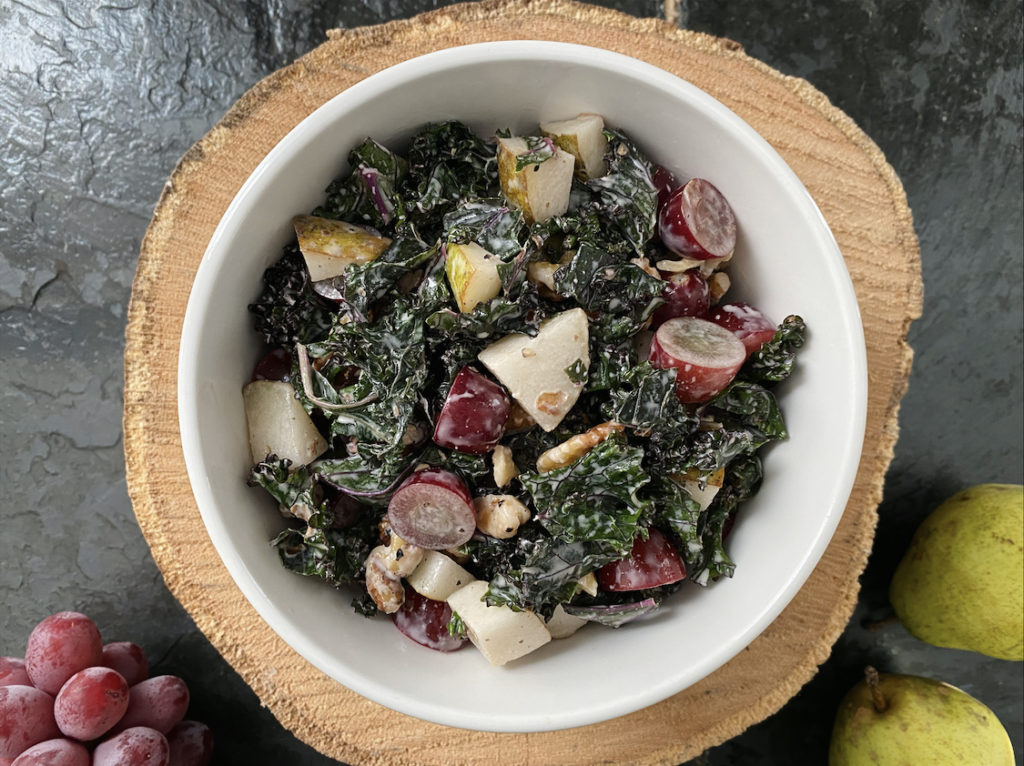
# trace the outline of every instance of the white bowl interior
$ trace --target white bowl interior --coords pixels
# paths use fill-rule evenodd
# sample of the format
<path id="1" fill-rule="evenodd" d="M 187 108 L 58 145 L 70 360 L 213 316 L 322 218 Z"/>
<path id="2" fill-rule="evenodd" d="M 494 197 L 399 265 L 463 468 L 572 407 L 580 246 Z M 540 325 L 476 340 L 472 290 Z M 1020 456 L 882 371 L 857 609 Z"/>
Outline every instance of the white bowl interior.
<path id="1" fill-rule="evenodd" d="M 347 89 L 304 121 L 270 153 L 235 198 L 213 237 L 196 276 L 183 328 L 178 381 L 181 434 L 189 476 L 206 527 L 232 577 L 266 622 L 315 666 L 354 691 L 398 711 L 445 725 L 493 731 L 540 731 L 590 724 L 638 710 L 670 696 L 706 676 L 745 647 L 777 616 L 810 574 L 835 529 L 849 495 L 860 454 L 866 404 L 866 365 L 862 333 L 854 292 L 833 237 L 809 195 L 780 157 L 744 122 L 700 90 L 650 65 L 601 50 L 555 43 L 507 42 L 453 48 L 402 64 Z M 325 187 L 342 170 L 349 148 L 368 135 L 397 149 L 422 122 L 458 118 L 485 135 L 503 127 L 526 132 L 542 120 L 568 117 L 583 111 L 599 113 L 680 177 L 706 176 L 723 191 L 737 213 L 741 235 L 731 272 L 735 298 L 748 298 L 776 321 L 793 312 L 807 320 L 810 337 L 799 358 L 797 374 L 779 389 L 791 439 L 767 450 L 764 488 L 743 510 L 727 547 L 737 564 L 735 577 L 706 589 L 686 588 L 650 619 L 616 630 L 591 626 L 504 668 L 493 668 L 473 649 L 443 655 L 415 645 L 383 618 L 368 620 L 351 611 L 348 595 L 284 570 L 268 542 L 283 525 L 270 500 L 245 484 L 249 463 L 241 390 L 261 349 L 246 307 L 259 292 L 263 269 L 278 258 L 291 233 L 290 218 L 321 203 Z"/>

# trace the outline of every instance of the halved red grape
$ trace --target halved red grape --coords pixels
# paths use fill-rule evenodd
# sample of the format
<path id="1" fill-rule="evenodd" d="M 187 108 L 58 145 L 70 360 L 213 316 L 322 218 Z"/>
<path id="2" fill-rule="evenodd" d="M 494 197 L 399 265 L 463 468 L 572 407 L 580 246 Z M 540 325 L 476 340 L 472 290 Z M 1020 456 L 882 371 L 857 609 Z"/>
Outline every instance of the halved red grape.
<path id="1" fill-rule="evenodd" d="M 51 695 L 56 695 L 67 680 L 80 670 L 102 664 L 102 642 L 98 628 L 92 620 L 80 613 L 65 611 L 51 615 L 36 625 L 29 636 L 25 656 L 26 669 L 33 685 Z"/>
<path id="2" fill-rule="evenodd" d="M 277 381 L 287 381 L 291 378 L 292 362 L 290 353 L 285 348 L 277 348 L 265 354 L 256 364 L 251 377 L 252 381 L 266 380 Z"/>
<path id="3" fill-rule="evenodd" d="M 451 635 L 446 628 L 453 613 L 446 601 L 435 601 L 420 594 L 408 585 L 405 590 L 405 600 L 399 610 L 392 615 L 395 626 L 405 635 L 418 644 L 437 651 L 450 652 L 461 648 L 466 644 L 466 639 Z"/>
<path id="4" fill-rule="evenodd" d="M 170 756 L 168 743 L 164 735 L 153 729 L 145 727 L 135 727 L 124 731 L 100 743 L 93 752 L 93 766 L 168 766 Z"/>
<path id="5" fill-rule="evenodd" d="M 678 553 L 668 539 L 657 529 L 651 527 L 646 540 L 639 536 L 635 539 L 630 553 L 627 557 L 602 567 L 595 573 L 600 587 L 607 591 L 631 591 L 657 587 L 680 581 L 686 577 L 685 567 Z"/>
<path id="6" fill-rule="evenodd" d="M 12 762 L 11 766 L 90 766 L 91 758 L 89 751 L 83 744 L 64 738 L 48 740 L 33 746 L 24 751 Z"/>
<path id="7" fill-rule="evenodd" d="M 652 181 L 658 196 L 658 212 L 660 212 L 677 186 L 677 181 L 674 175 L 662 165 L 655 165 L 652 177 Z"/>
<path id="8" fill-rule="evenodd" d="M 130 687 L 146 679 L 149 672 L 148 660 L 143 649 L 136 644 L 127 641 L 109 643 L 103 646 L 102 655 L 102 664 L 117 671 L 123 677 Z"/>
<path id="9" fill-rule="evenodd" d="M 170 750 L 170 761 L 169 766 L 206 766 L 211 762 L 213 751 L 213 738 L 211 730 L 204 724 L 189 720 L 182 720 L 166 735 Z"/>
<path id="10" fill-rule="evenodd" d="M 734 251 L 737 235 L 737 223 L 732 208 L 719 190 L 705 179 L 695 178 L 674 192 L 662 208 L 658 218 L 658 232 L 662 242 L 670 250 L 683 257 L 701 260 L 728 256 Z"/>
<path id="11" fill-rule="evenodd" d="M 707 280 L 695 268 L 681 273 L 673 273 L 667 278 L 661 297 L 666 301 L 654 312 L 652 325 L 655 329 L 669 319 L 688 316 L 703 317 L 707 314 L 710 304 L 710 292 Z"/>
<path id="12" fill-rule="evenodd" d="M 745 346 L 747 355 L 754 353 L 766 342 L 773 338 L 777 329 L 775 324 L 756 308 L 745 303 L 736 302 L 719 305 L 709 314 L 708 319 L 733 333 Z"/>
<path id="13" fill-rule="evenodd" d="M 455 378 L 437 419 L 433 440 L 439 446 L 471 454 L 480 454 L 490 451 L 501 440 L 512 403 L 502 387 L 471 367 L 467 366 L 461 369 Z"/>
<path id="14" fill-rule="evenodd" d="M 736 375 L 746 358 L 746 348 L 732 333 L 716 324 L 703 319 L 692 317 L 682 317 L 668 320 L 658 328 L 652 341 L 649 359 L 654 366 L 660 368 L 675 368 L 677 372 L 677 396 L 683 403 L 697 403 L 707 401 L 723 390 Z"/>
<path id="15" fill-rule="evenodd" d="M 43 741 L 60 737 L 60 732 L 54 719 L 52 696 L 37 688 L 25 685 L 0 686 L 0 758 L 15 758 L 28 748 Z"/>
<path id="16" fill-rule="evenodd" d="M 92 667 L 78 672 L 63 685 L 54 702 L 54 714 L 57 725 L 65 736 L 85 741 L 96 739 L 107 732 L 122 719 L 129 704 L 129 688 L 124 678 L 115 670 L 105 667 Z"/>
<path id="17" fill-rule="evenodd" d="M 26 669 L 24 660 L 20 658 L 10 657 L 0 657 L 0 686 L 19 685 L 32 685 Z"/>
<path id="18" fill-rule="evenodd" d="M 455 474 L 444 469 L 430 468 L 412 473 L 394 493 L 388 507 L 388 517 L 392 530 L 405 541 L 424 548 L 438 550 L 460 545 L 470 539 L 476 527 L 476 518 L 470 493 L 464 482 Z"/>
<path id="19" fill-rule="evenodd" d="M 190 696 L 185 680 L 169 674 L 149 678 L 131 687 L 129 703 L 123 717 L 113 730 L 117 732 L 140 726 L 152 728 L 165 734 L 184 718 L 188 708 Z"/>

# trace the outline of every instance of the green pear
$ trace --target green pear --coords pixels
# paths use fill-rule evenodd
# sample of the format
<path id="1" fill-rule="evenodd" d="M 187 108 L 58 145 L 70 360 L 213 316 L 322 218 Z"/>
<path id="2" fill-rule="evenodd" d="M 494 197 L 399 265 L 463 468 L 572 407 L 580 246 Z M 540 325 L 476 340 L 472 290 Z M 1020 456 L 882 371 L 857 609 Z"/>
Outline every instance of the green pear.
<path id="1" fill-rule="evenodd" d="M 969 694 L 946 683 L 916 676 L 880 674 L 868 667 L 865 679 L 853 687 L 842 700 L 833 729 L 829 753 L 829 766 L 962 766 L 969 764 L 980 766 L 1014 766 L 1014 755 L 1008 734 L 991 710 Z"/>
<path id="2" fill-rule="evenodd" d="M 931 513 L 918 528 L 890 583 L 890 600 L 900 620 L 912 635 L 935 646 L 970 650 L 1001 659 L 1024 661 L 1024 485 L 984 484 L 957 493 Z"/>

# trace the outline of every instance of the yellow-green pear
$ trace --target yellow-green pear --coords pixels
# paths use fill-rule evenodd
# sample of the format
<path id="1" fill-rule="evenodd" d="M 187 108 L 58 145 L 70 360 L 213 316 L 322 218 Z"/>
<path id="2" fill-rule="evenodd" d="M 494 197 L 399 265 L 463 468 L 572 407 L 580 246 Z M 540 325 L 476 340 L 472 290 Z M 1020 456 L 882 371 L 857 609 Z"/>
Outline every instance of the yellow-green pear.
<path id="1" fill-rule="evenodd" d="M 890 585 L 890 599 L 896 613 L 910 634 L 935 646 L 970 650 L 1001 659 L 1024 661 L 1024 485 L 984 484 L 959 492 L 933 511 L 917 529 L 910 545 L 895 572 Z"/>
<path id="2" fill-rule="evenodd" d="M 842 700 L 835 721 L 829 751 L 829 766 L 920 766 L 1014 766 L 1014 755 L 1008 734 L 993 712 L 978 700 L 958 688 L 939 681 L 910 675 L 880 674 L 869 666 L 865 679 L 853 687 Z"/>

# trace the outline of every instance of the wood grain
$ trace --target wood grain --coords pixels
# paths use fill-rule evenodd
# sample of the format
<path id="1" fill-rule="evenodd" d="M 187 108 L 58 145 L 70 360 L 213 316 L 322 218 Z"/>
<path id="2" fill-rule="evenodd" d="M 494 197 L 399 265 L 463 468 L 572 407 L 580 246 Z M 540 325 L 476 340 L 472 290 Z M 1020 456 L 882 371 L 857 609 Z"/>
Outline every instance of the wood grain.
<path id="1" fill-rule="evenodd" d="M 325 44 L 255 85 L 182 159 L 165 187 L 142 245 L 129 313 L 125 359 L 124 429 L 128 485 L 138 521 L 167 584 L 204 633 L 286 727 L 321 752 L 352 764 L 675 764 L 695 756 L 773 714 L 813 676 L 849 620 L 857 598 L 858 580 L 870 550 L 883 483 L 897 436 L 897 413 L 912 363 L 906 330 L 922 309 L 919 251 L 902 185 L 878 148 L 850 119 L 805 81 L 781 74 L 744 53 L 736 43 L 586 5 L 559 0 L 503 1 L 460 5 L 376 27 L 329 32 Z M 359 697 L 314 669 L 264 624 L 234 584 L 209 540 L 193 533 L 202 523 L 189 489 L 178 432 L 176 398 L 178 340 L 193 276 L 218 220 L 245 179 L 275 143 L 316 107 L 366 76 L 405 59 L 458 44 L 527 37 L 587 44 L 634 56 L 680 76 L 713 95 L 746 120 L 779 151 L 810 191 L 832 228 L 853 279 L 864 322 L 869 370 L 869 402 L 863 457 L 848 506 L 824 557 L 800 593 L 773 624 L 735 659 L 698 684 L 661 703 L 622 718 L 583 728 L 534 734 L 492 734 L 446 728 L 401 715 Z"/>

